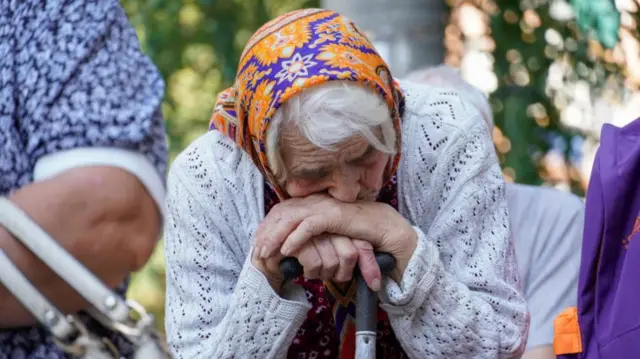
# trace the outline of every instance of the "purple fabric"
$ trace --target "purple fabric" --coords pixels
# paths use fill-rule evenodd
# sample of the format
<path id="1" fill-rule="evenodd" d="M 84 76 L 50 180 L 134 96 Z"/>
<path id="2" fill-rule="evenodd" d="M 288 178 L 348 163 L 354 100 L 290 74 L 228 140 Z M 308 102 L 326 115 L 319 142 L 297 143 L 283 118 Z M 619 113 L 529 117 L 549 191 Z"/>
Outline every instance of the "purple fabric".
<path id="1" fill-rule="evenodd" d="M 623 128 L 607 125 L 603 127 L 600 147 L 596 156 L 586 200 L 586 216 L 582 250 L 582 259 L 578 293 L 578 312 L 584 353 L 558 356 L 562 359 L 601 359 L 640 358 L 640 313 L 636 304 L 640 297 L 640 118 Z"/>

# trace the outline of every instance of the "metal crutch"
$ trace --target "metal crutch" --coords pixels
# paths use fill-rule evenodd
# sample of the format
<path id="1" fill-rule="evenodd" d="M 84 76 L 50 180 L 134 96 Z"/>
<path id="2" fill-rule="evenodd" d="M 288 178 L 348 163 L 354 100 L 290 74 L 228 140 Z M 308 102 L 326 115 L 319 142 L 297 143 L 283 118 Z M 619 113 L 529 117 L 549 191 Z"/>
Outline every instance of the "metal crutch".
<path id="1" fill-rule="evenodd" d="M 375 359 L 376 355 L 377 315 L 377 294 L 370 289 L 357 268 L 353 273 L 356 280 L 356 348 L 355 359 Z M 282 260 L 280 264 L 280 270 L 286 280 L 290 280 L 298 277 L 303 274 L 303 268 L 296 258 L 289 257 Z M 395 259 L 390 253 L 376 253 L 375 256 L 383 276 L 387 274 L 395 267 Z"/>

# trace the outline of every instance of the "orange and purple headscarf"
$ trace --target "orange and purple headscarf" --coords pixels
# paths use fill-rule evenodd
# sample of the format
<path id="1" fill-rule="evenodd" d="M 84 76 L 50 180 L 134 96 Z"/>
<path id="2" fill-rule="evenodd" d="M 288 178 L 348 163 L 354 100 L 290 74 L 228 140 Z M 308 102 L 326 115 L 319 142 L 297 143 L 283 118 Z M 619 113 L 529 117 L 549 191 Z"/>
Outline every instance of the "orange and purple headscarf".
<path id="1" fill-rule="evenodd" d="M 285 102 L 310 87 L 336 80 L 353 81 L 373 89 L 386 101 L 395 126 L 398 147 L 397 156 L 387 169 L 386 178 L 390 179 L 397 169 L 400 151 L 400 121 L 404 100 L 403 94 L 393 79 L 388 67 L 369 41 L 350 20 L 333 11 L 321 9 L 307 9 L 287 13 L 265 24 L 250 39 L 241 56 L 235 84 L 218 95 L 209 129 L 215 129 L 227 135 L 249 154 L 267 180 L 274 188 L 280 199 L 288 197 L 276 184 L 273 174 L 269 167 L 266 152 L 266 135 L 272 118 L 279 107 Z"/>

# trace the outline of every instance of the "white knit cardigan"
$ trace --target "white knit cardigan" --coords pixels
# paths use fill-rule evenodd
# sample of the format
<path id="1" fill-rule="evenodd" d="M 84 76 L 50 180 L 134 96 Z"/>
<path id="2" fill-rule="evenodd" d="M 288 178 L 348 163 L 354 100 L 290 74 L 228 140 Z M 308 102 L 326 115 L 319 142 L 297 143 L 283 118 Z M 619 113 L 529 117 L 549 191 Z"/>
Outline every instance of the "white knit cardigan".
<path id="1" fill-rule="evenodd" d="M 402 157 L 398 174 L 399 212 L 413 225 L 418 237 L 418 245 L 400 283 L 387 278 L 383 282 L 380 299 L 398 339 L 410 358 L 518 358 L 525 348 L 529 317 L 519 283 L 518 270 L 511 241 L 503 179 L 486 125 L 472 105 L 455 92 L 411 83 L 402 83 L 406 96 L 406 109 L 402 124 Z M 200 137 L 177 157 L 169 173 L 165 244 L 167 267 L 166 329 L 170 346 L 177 358 L 283 358 L 310 306 L 301 287 L 290 286 L 281 297 L 273 291 L 262 274 L 253 267 L 249 261 L 253 235 L 264 215 L 263 178 L 249 157 L 229 139 L 215 130 Z M 322 353 L 309 353 L 307 358 L 322 357 Z"/>

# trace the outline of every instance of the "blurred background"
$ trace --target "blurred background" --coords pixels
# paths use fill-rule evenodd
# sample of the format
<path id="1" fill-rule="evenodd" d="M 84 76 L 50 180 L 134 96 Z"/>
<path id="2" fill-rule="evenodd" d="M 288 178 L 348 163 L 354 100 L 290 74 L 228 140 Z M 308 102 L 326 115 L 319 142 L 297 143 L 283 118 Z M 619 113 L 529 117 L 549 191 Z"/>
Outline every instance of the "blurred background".
<path id="1" fill-rule="evenodd" d="M 339 11 L 354 20 L 368 35 L 390 66 L 394 75 L 400 78 L 415 70 L 444 63 L 460 68 L 465 79 L 485 92 L 490 98 L 496 125 L 493 136 L 506 181 L 557 187 L 584 196 L 602 125 L 609 122 L 620 127 L 640 116 L 640 0 L 181 0 L 121 0 L 136 30 L 144 51 L 153 59 L 166 80 L 167 89 L 164 107 L 172 159 L 195 138 L 206 132 L 216 93 L 232 84 L 241 51 L 253 32 L 271 18 L 292 10 L 311 7 L 323 7 Z M 160 242 L 147 267 L 135 274 L 128 294 L 155 314 L 162 330 L 164 318 L 164 256 Z"/>

